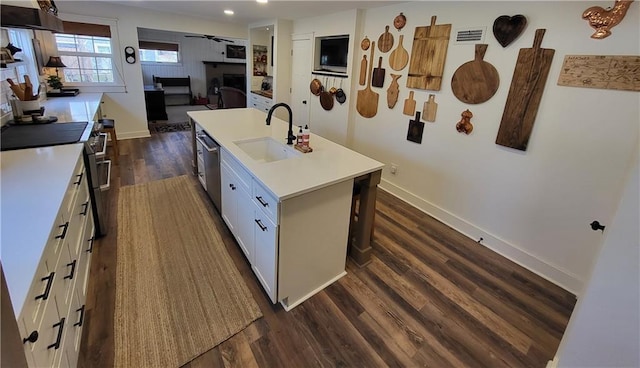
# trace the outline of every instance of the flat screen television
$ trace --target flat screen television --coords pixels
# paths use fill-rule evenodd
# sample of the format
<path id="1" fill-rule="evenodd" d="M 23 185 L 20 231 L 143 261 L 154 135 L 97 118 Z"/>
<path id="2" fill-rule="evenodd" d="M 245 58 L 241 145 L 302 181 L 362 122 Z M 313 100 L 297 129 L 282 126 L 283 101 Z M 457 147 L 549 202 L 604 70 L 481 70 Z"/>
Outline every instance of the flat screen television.
<path id="1" fill-rule="evenodd" d="M 319 41 L 319 47 L 317 51 L 316 65 L 315 70 L 342 73 L 346 73 L 348 59 L 349 37 L 347 34 L 342 36 L 336 36 L 320 38 Z"/>

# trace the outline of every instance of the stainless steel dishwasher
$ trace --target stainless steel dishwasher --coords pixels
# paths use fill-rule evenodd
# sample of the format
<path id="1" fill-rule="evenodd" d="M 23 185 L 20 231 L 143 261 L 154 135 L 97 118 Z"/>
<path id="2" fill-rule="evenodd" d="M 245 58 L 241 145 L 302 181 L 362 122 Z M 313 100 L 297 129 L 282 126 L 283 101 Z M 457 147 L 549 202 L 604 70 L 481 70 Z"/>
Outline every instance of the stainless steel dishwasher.
<path id="1" fill-rule="evenodd" d="M 198 178 L 217 209 L 221 212 L 221 188 L 220 165 L 220 155 L 218 143 L 205 132 L 200 129 L 196 131 L 196 139 Z"/>

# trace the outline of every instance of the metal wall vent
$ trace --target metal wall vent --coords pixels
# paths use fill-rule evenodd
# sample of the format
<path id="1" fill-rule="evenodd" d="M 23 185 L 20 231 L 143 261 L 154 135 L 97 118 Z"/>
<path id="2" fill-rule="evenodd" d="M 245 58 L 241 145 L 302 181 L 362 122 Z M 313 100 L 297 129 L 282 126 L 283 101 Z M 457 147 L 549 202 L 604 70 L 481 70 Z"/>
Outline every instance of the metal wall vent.
<path id="1" fill-rule="evenodd" d="M 484 41 L 486 31 L 486 27 L 471 27 L 473 28 L 457 29 L 456 32 L 456 44 L 479 43 L 485 42 Z"/>

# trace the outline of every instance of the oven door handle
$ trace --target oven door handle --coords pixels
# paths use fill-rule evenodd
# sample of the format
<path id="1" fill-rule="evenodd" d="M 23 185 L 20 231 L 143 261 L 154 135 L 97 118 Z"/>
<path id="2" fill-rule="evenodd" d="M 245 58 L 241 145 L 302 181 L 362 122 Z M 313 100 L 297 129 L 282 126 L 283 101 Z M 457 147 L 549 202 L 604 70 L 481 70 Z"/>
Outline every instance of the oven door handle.
<path id="1" fill-rule="evenodd" d="M 216 152 L 218 151 L 218 147 L 210 147 L 206 144 L 201 135 L 197 135 L 196 138 L 197 141 L 201 144 L 202 144 L 205 149 L 209 152 Z"/>

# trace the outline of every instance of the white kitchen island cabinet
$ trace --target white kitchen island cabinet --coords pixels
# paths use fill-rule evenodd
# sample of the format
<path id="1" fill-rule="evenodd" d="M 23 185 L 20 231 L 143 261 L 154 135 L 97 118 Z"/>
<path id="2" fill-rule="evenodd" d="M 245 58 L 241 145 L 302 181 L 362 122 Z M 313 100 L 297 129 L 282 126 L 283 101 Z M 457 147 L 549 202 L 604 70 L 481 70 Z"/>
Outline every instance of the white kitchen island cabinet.
<path id="1" fill-rule="evenodd" d="M 351 249 L 351 255 L 358 264 L 366 264 L 370 251 L 369 238 L 372 214 L 376 190 L 383 164 L 315 135 L 311 135 L 310 144 L 314 151 L 307 154 L 287 154 L 285 159 L 264 160 L 253 157 L 241 147 L 243 142 L 269 137 L 284 144 L 288 124 L 274 117 L 268 127 L 265 122 L 266 113 L 251 108 L 188 112 L 189 117 L 221 145 L 222 217 L 234 235 L 264 290 L 273 303 L 280 302 L 286 310 L 290 310 L 344 275 L 345 271 L 354 180 L 365 178 L 368 206 L 361 206 L 359 225 L 364 229 L 356 229 L 356 234 L 365 234 Z M 284 151 L 293 151 L 291 146 Z"/>
<path id="2" fill-rule="evenodd" d="M 77 363 L 83 323 L 90 262 L 94 236 L 94 224 L 83 156 L 83 144 L 76 144 L 1 152 L 0 157 L 1 162 L 2 210 L 1 260 L 7 287 L 17 322 L 18 331 L 28 365 L 32 367 L 74 367 Z"/>

